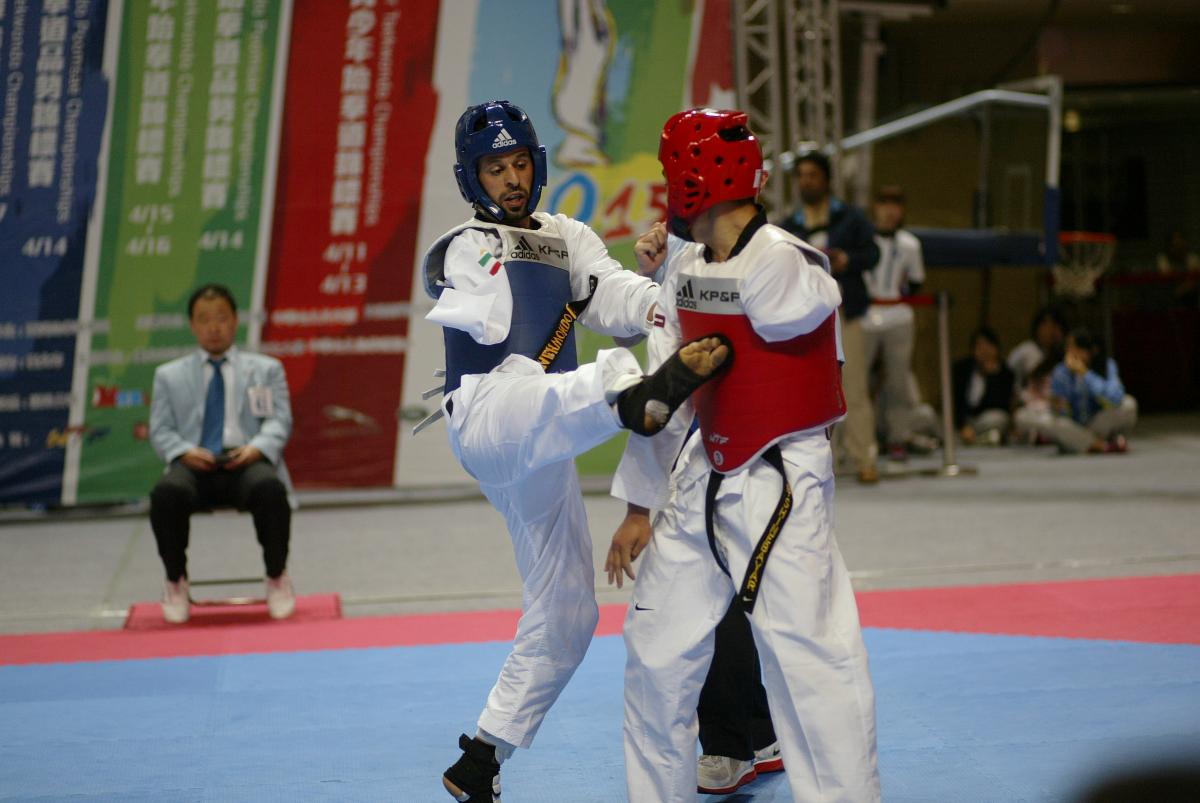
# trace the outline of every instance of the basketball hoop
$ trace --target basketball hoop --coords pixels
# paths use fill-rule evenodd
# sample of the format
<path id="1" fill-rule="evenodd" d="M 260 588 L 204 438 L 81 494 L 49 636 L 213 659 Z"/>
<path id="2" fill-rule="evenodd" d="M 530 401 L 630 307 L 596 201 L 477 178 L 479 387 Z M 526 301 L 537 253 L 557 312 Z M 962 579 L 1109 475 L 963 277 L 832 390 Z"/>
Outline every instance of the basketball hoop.
<path id="1" fill-rule="evenodd" d="M 1075 299 L 1085 299 L 1095 295 L 1097 281 L 1111 265 L 1115 252 L 1117 238 L 1109 233 L 1071 231 L 1060 232 L 1059 239 L 1060 244 L 1058 264 L 1052 268 L 1055 294 Z"/>

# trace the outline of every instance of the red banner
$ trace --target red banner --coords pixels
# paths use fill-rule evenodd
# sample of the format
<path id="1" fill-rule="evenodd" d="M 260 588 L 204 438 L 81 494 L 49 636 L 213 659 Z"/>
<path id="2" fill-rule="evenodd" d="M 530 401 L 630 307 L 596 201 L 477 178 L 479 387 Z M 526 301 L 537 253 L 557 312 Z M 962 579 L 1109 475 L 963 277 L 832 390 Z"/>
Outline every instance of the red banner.
<path id="1" fill-rule="evenodd" d="M 285 456 L 297 485 L 304 487 L 383 486 L 392 484 L 414 262 L 424 167 L 437 101 L 432 80 L 439 2 L 430 0 L 387 0 L 369 3 L 358 0 L 297 0 L 293 17 L 271 255 L 266 292 L 262 350 L 284 360 L 292 393 L 294 431 Z"/>

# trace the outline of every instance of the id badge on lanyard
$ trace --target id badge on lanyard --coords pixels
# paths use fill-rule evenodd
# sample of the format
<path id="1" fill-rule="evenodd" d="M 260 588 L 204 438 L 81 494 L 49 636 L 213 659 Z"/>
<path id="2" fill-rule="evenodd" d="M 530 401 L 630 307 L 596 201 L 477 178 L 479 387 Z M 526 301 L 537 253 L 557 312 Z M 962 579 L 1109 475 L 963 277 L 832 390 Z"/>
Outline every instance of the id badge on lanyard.
<path id="1" fill-rule="evenodd" d="M 253 416 L 261 418 L 270 417 L 274 415 L 273 395 L 270 387 L 263 385 L 257 385 L 248 387 L 247 391 L 250 410 Z"/>

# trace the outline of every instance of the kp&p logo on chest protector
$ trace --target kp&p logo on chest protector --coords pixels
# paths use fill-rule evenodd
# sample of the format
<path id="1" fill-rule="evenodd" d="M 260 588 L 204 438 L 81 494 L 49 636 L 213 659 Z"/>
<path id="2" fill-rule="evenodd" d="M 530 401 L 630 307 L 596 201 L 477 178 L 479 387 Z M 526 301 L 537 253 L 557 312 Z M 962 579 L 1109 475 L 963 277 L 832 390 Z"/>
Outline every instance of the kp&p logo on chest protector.
<path id="1" fill-rule="evenodd" d="M 505 230 L 503 236 L 507 259 L 535 262 L 567 270 L 569 264 L 569 253 L 563 240 L 556 236 L 539 235 L 529 231 L 516 232 Z"/>
<path id="2" fill-rule="evenodd" d="M 687 276 L 678 288 L 675 295 L 676 308 L 711 314 L 743 314 L 737 278 L 718 278 L 694 276 Z"/>

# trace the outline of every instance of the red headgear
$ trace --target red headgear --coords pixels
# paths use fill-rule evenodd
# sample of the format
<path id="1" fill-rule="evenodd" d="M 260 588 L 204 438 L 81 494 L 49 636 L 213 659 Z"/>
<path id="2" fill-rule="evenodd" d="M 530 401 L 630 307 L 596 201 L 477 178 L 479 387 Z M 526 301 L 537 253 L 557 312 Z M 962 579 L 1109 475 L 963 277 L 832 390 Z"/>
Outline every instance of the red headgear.
<path id="1" fill-rule="evenodd" d="M 757 140 L 747 127 L 748 117 L 744 112 L 707 109 L 693 109 L 675 114 L 664 125 L 660 143 L 659 155 L 668 187 L 668 213 L 686 226 L 699 214 L 720 202 L 756 197 L 764 179 L 762 155 Z M 672 219 L 672 229 L 679 227 Z"/>

